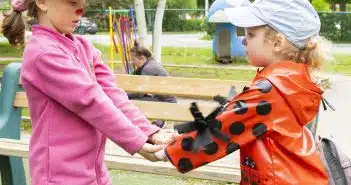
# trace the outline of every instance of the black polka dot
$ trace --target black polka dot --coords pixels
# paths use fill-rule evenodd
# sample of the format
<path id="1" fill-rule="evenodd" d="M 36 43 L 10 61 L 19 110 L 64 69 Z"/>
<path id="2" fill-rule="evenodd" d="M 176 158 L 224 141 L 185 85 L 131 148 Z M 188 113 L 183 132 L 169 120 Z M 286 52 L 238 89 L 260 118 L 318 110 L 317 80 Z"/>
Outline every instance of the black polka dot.
<path id="1" fill-rule="evenodd" d="M 230 129 L 230 133 L 233 135 L 239 135 L 243 133 L 245 129 L 245 127 L 243 123 L 239 122 L 236 122 L 232 123 L 229 129 Z"/>
<path id="2" fill-rule="evenodd" d="M 226 148 L 226 154 L 228 155 L 234 152 L 239 149 L 240 149 L 240 146 L 238 144 L 234 143 L 229 143 Z"/>
<path id="3" fill-rule="evenodd" d="M 258 123 L 254 125 L 252 129 L 252 134 L 257 137 L 259 137 L 263 135 L 267 132 L 267 126 L 263 123 Z"/>
<path id="4" fill-rule="evenodd" d="M 267 80 L 261 80 L 259 81 L 258 81 L 256 85 L 259 90 L 263 93 L 269 93 L 272 89 L 272 84 Z"/>
<path id="5" fill-rule="evenodd" d="M 248 107 L 245 101 L 240 100 L 236 102 L 233 108 L 234 108 L 234 112 L 237 114 L 241 115 L 245 114 L 248 110 Z"/>
<path id="6" fill-rule="evenodd" d="M 242 91 L 243 92 L 245 92 L 249 90 L 249 87 L 247 86 L 245 86 Z"/>
<path id="7" fill-rule="evenodd" d="M 182 149 L 185 151 L 192 151 L 193 149 L 194 143 L 194 139 L 191 137 L 186 137 L 184 138 L 183 139 L 181 143 L 182 147 Z"/>
<path id="8" fill-rule="evenodd" d="M 265 116 L 263 115 L 268 115 L 271 111 L 272 108 L 270 103 L 266 101 L 262 101 L 257 105 L 256 110 L 257 114 L 261 115 Z"/>
<path id="9" fill-rule="evenodd" d="M 190 171 L 193 169 L 193 165 L 191 161 L 189 160 L 191 159 L 185 158 L 181 158 L 178 163 L 178 167 L 181 173 L 182 172 L 184 173 Z"/>
<path id="10" fill-rule="evenodd" d="M 213 154 L 217 153 L 218 149 L 218 147 L 217 143 L 214 142 L 206 146 L 205 147 L 205 151 L 204 149 L 205 154 L 209 155 L 213 155 Z"/>

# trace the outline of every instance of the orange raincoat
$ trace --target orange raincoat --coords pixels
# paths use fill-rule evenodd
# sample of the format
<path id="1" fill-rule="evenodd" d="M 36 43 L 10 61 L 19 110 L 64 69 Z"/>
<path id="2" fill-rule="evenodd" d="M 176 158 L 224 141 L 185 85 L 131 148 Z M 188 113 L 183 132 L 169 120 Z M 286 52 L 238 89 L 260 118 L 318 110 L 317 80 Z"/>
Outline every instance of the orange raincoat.
<path id="1" fill-rule="evenodd" d="M 258 72 L 251 85 L 233 99 L 225 109 L 215 117 L 216 126 L 205 128 L 203 127 L 182 135 L 165 149 L 167 157 L 180 172 L 184 173 L 219 159 L 235 151 L 240 148 L 241 185 L 328 185 L 328 179 L 327 174 L 317 151 L 311 132 L 305 127 L 317 114 L 322 97 L 322 91 L 310 78 L 306 65 L 285 61 L 269 66 Z M 213 141 L 199 148 L 199 133 L 201 129 L 207 133 L 211 132 Z M 209 124 L 214 120 L 207 120 Z"/>

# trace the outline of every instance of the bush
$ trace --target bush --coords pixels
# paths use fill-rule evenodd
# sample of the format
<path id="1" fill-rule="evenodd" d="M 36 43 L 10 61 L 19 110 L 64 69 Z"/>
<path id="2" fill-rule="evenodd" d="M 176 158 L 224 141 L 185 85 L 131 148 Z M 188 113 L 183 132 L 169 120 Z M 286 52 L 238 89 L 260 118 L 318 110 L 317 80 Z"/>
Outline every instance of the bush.
<path id="1" fill-rule="evenodd" d="M 205 26 L 206 33 L 212 37 L 215 35 L 216 31 L 216 25 L 217 24 L 213 23 L 206 22 L 204 28 Z"/>
<path id="2" fill-rule="evenodd" d="M 330 11 L 330 6 L 328 2 L 325 1 L 327 0 L 313 0 L 312 3 L 314 7 L 317 11 Z"/>
<path id="3" fill-rule="evenodd" d="M 168 32 L 182 32 L 199 31 L 203 31 L 202 22 L 202 20 L 200 19 L 194 18 L 190 19 L 186 19 L 186 14 L 184 13 L 178 14 L 181 12 L 172 11 L 174 12 L 170 11 L 169 12 L 165 12 L 164 16 L 163 25 L 163 31 Z"/>
<path id="4" fill-rule="evenodd" d="M 321 35 L 332 41 L 340 42 L 351 42 L 351 14 L 343 13 L 319 13 L 319 14 L 321 21 Z"/>

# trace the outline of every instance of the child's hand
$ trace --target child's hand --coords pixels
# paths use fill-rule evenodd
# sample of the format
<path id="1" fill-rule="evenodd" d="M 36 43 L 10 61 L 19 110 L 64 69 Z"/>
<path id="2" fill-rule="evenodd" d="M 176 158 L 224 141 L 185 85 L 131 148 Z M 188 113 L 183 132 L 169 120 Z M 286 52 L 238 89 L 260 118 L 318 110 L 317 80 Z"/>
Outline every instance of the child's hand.
<path id="1" fill-rule="evenodd" d="M 155 144 L 162 145 L 166 145 L 174 141 L 178 135 L 174 130 L 170 129 L 162 129 L 152 135 L 150 138 L 150 141 Z"/>
<path id="2" fill-rule="evenodd" d="M 156 152 L 161 151 L 166 147 L 162 145 L 154 145 L 147 143 L 145 143 L 141 149 L 140 149 L 138 153 L 146 159 L 152 162 L 160 161 L 161 159 L 161 157 L 157 157 L 155 154 Z"/>
<path id="3" fill-rule="evenodd" d="M 161 150 L 159 151 L 154 153 L 155 156 L 157 160 L 167 162 L 168 160 L 168 159 L 166 155 L 164 148 L 163 150 Z"/>

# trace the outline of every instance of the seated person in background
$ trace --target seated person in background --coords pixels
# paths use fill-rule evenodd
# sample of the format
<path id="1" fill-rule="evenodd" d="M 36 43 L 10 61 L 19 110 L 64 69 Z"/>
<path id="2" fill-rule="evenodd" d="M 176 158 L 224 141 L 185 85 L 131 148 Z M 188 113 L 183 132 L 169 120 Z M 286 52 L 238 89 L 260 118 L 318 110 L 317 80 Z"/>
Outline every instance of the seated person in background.
<path id="1" fill-rule="evenodd" d="M 161 76 L 169 76 L 168 72 L 158 63 L 154 60 L 150 51 L 146 48 L 142 46 L 137 42 L 135 42 L 134 46 L 131 50 L 132 60 L 133 65 L 137 68 L 136 69 L 133 73 L 135 75 Z M 174 96 L 158 95 L 151 94 L 133 93 L 128 93 L 129 100 L 130 99 L 135 100 L 150 101 L 165 102 L 176 103 L 177 101 L 175 97 Z M 162 128 L 166 126 L 165 122 L 160 120 L 157 120 L 152 123 Z"/>

